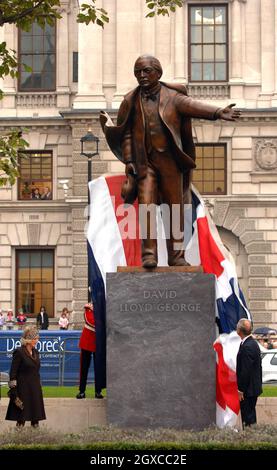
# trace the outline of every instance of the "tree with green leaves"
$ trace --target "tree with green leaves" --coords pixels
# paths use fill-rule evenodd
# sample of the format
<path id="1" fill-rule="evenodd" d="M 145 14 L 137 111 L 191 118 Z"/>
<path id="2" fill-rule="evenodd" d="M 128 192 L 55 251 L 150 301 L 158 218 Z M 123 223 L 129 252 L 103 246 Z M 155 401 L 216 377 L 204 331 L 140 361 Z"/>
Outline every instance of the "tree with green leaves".
<path id="1" fill-rule="evenodd" d="M 169 16 L 169 12 L 175 13 L 176 9 L 176 7 L 182 7 L 183 5 L 183 0 L 146 0 L 146 4 L 148 9 L 152 10 L 145 16 L 148 17 L 152 17 L 156 15 Z"/>
<path id="2" fill-rule="evenodd" d="M 36 23 L 44 29 L 45 24 L 54 25 L 55 21 L 61 19 L 61 0 L 0 0 L 0 28 L 7 24 L 13 24 L 24 31 L 30 31 L 33 23 Z M 28 143 L 22 138 L 22 131 L 15 129 L 6 135 L 0 136 L 0 187 L 9 184 L 13 185 L 19 173 L 18 158 L 18 154 L 28 147 Z M 87 24 L 94 23 L 103 28 L 105 24 L 109 22 L 108 13 L 102 8 L 97 8 L 97 0 L 87 0 L 87 3 L 80 4 L 77 19 L 78 22 Z M 8 48 L 5 41 L 0 44 L 0 79 L 8 75 L 14 78 L 18 76 L 18 64 L 16 56 L 16 51 Z M 176 7 L 182 7 L 183 0 L 145 0 L 148 9 L 150 10 L 146 17 L 152 17 L 156 15 L 160 15 L 164 16 L 176 11 Z M 29 66 L 22 64 L 26 71 L 30 71 Z M 0 100 L 3 96 L 3 92 L 0 89 Z"/>

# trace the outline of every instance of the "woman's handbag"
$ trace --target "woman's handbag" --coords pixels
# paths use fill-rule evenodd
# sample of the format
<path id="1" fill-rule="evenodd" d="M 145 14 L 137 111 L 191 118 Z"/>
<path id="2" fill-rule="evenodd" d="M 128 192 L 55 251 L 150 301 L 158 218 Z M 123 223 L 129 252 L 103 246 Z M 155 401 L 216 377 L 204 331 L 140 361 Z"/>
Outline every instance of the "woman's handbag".
<path id="1" fill-rule="evenodd" d="M 20 410 L 22 410 L 24 409 L 24 405 L 22 400 L 18 397 L 17 390 L 17 388 L 15 387 L 11 387 L 13 388 L 10 388 L 7 394 L 8 394 L 8 396 Z"/>

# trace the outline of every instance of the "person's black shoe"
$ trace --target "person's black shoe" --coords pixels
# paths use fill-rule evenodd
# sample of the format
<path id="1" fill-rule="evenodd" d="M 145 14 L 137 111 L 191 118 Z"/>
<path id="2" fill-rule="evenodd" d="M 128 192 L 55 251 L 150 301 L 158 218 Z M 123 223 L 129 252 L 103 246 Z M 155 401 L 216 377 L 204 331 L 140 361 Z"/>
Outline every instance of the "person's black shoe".
<path id="1" fill-rule="evenodd" d="M 95 393 L 95 398 L 98 399 L 103 399 L 104 398 L 102 394 L 100 393 Z"/>
<path id="2" fill-rule="evenodd" d="M 84 392 L 83 393 L 79 392 L 76 396 L 77 399 L 81 399 L 86 398 L 86 396 Z"/>

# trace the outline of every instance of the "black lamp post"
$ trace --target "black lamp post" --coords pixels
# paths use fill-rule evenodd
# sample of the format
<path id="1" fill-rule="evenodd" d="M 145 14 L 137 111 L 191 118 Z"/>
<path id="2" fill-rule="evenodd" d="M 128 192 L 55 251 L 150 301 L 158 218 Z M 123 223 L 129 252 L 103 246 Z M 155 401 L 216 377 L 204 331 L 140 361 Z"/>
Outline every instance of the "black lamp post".
<path id="1" fill-rule="evenodd" d="M 88 184 L 89 184 L 92 178 L 92 157 L 99 155 L 98 147 L 99 145 L 99 138 L 93 134 L 91 130 L 89 129 L 86 135 L 80 138 L 81 146 L 81 156 L 83 156 L 87 157 L 88 161 Z M 88 205 L 90 205 L 90 197 L 89 186 L 88 189 Z M 88 213 L 88 217 L 89 219 L 89 215 Z"/>
<path id="2" fill-rule="evenodd" d="M 88 219 L 89 222 L 90 206 L 90 195 L 89 184 L 92 178 L 92 158 L 97 155 L 99 155 L 98 147 L 99 143 L 99 138 L 93 134 L 91 130 L 89 129 L 86 135 L 80 138 L 81 146 L 81 156 L 87 157 L 88 163 Z M 88 302 L 91 302 L 91 293 L 90 286 L 88 286 Z M 88 285 L 89 283 L 89 263 L 88 265 Z"/>

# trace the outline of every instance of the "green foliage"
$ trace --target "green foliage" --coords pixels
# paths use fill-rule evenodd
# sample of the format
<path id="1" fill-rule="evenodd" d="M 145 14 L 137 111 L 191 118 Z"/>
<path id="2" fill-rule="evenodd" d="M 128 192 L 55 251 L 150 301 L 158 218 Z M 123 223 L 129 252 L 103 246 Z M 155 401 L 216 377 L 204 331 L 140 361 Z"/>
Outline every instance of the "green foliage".
<path id="1" fill-rule="evenodd" d="M 9 184 L 13 185 L 15 183 L 16 179 L 19 174 L 19 167 L 18 158 L 29 145 L 22 137 L 22 132 L 16 129 L 12 129 L 10 133 L 6 135 L 1 136 L 0 141 L 0 187 Z"/>
<path id="2" fill-rule="evenodd" d="M 6 42 L 2 42 L 1 44 L 0 42 L 0 76 L 1 78 L 5 76 L 10 75 L 13 77 L 16 76 L 17 68 L 17 61 L 15 56 L 15 52 L 14 50 L 10 50 L 10 52 L 6 47 Z"/>
<path id="3" fill-rule="evenodd" d="M 54 24 L 55 20 L 61 18 L 59 11 L 60 4 L 60 0 L 46 0 L 48 1 L 40 0 L 6 0 L 4 1 L 0 1 L 0 26 L 6 23 L 13 24 L 25 31 L 29 31 L 33 23 L 37 23 L 43 27 L 47 22 L 50 26 Z"/>
<path id="4" fill-rule="evenodd" d="M 95 4 L 97 0 L 90 0 L 94 3 L 92 4 L 94 5 L 90 4 L 83 3 L 80 8 L 82 13 L 79 13 L 77 17 L 77 21 L 80 23 L 85 23 L 87 26 L 90 22 L 95 23 L 103 28 L 105 23 L 108 23 L 109 21 L 108 15 L 107 11 L 102 8 L 96 8 Z"/>
<path id="5" fill-rule="evenodd" d="M 145 16 L 148 17 L 153 17 L 156 15 L 169 16 L 170 11 L 171 12 L 175 13 L 176 11 L 176 7 L 182 7 L 183 5 L 183 0 L 146 0 L 146 4 L 148 9 L 153 10 Z"/>

